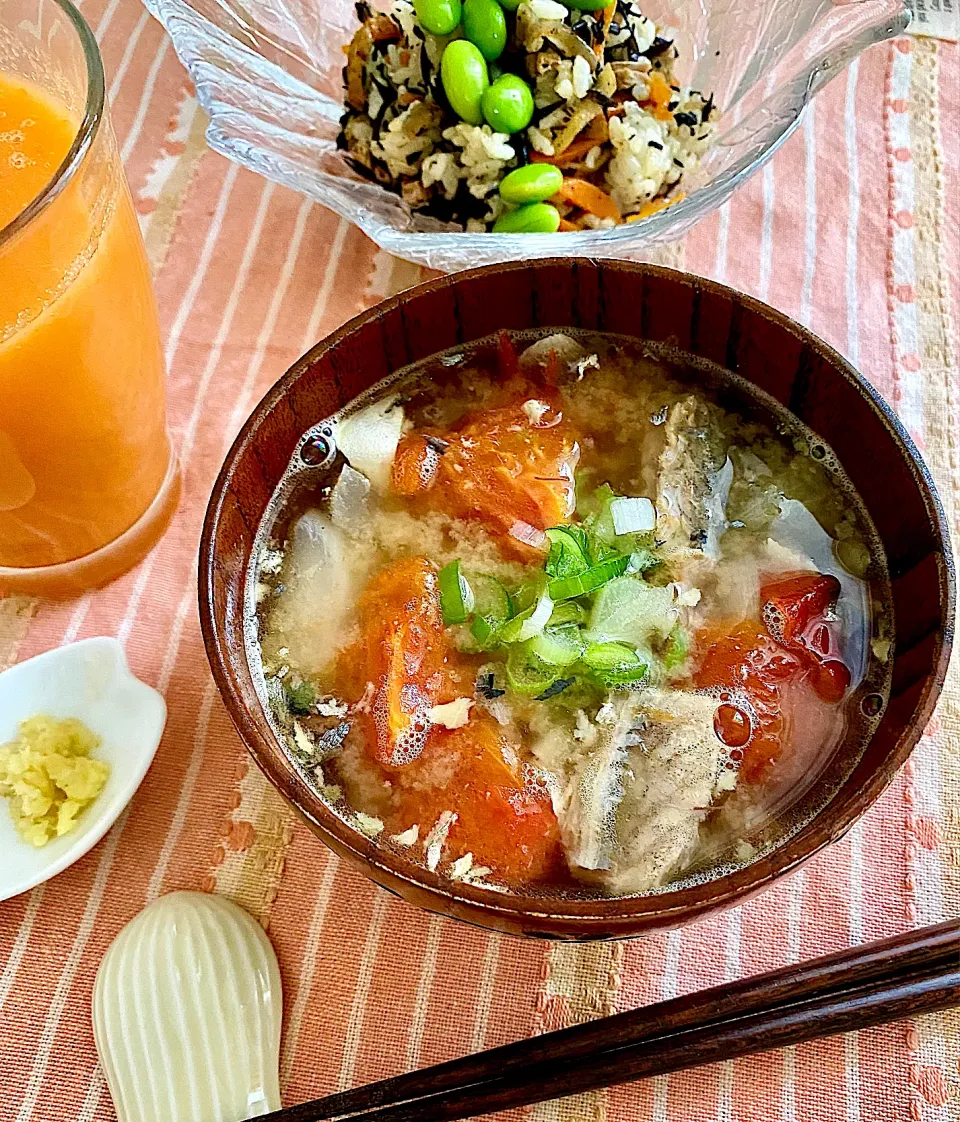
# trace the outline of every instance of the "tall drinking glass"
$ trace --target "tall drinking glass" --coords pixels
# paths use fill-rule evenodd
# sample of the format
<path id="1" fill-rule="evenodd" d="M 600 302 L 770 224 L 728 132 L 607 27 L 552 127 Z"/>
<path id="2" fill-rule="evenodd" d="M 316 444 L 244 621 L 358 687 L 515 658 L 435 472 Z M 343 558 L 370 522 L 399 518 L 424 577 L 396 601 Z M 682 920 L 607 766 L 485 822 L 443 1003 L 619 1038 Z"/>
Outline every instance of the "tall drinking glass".
<path id="1" fill-rule="evenodd" d="M 0 9 L 0 590 L 64 596 L 103 583 L 129 569 L 157 542 L 179 498 L 179 476 L 165 421 L 165 376 L 155 302 L 143 243 L 105 104 L 103 67 L 93 34 L 69 0 L 4 0 Z"/>

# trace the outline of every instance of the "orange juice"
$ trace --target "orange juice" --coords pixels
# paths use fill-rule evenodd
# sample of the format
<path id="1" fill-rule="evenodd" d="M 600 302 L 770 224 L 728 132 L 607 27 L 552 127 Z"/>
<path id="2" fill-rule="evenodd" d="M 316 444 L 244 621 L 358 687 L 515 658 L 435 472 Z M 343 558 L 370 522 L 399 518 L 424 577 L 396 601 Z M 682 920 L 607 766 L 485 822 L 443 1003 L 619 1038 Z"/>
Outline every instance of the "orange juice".
<path id="1" fill-rule="evenodd" d="M 80 118 L 40 87 L 9 73 L 0 72 L 0 589 L 19 586 L 15 574 L 77 561 L 80 587 L 107 580 L 136 561 L 162 532 L 171 511 L 156 512 L 158 496 L 175 503 L 170 477 L 171 451 L 165 427 L 163 359 L 150 277 L 136 216 L 119 164 L 108 120 L 104 117 L 72 174 L 57 173 L 80 131 Z M 67 586 L 45 588 L 40 580 L 38 591 L 67 591 Z M 23 213 L 45 191 L 43 204 Z M 78 559 L 100 559 L 86 569 Z"/>

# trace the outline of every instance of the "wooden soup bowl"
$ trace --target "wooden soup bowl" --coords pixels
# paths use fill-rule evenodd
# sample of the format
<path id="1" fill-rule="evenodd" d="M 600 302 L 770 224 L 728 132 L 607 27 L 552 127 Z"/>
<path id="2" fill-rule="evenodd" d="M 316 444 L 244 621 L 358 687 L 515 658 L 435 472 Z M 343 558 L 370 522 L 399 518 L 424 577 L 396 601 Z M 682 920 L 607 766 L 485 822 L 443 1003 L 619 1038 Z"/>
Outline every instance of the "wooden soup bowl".
<path id="1" fill-rule="evenodd" d="M 258 765 L 322 840 L 380 885 L 416 905 L 489 928 L 518 934 L 576 939 L 621 938 L 685 923 L 747 899 L 844 834 L 883 792 L 918 741 L 942 688 L 953 639 L 955 582 L 947 529 L 933 483 L 911 440 L 882 399 L 841 356 L 787 316 L 722 285 L 665 268 L 611 261 L 562 259 L 504 264 L 444 277 L 405 292 L 358 316 L 310 350 L 267 392 L 240 432 L 216 481 L 206 515 L 200 553 L 199 602 L 204 641 L 215 679 L 231 717 Z M 244 583 L 255 531 L 302 433 L 397 368 L 448 348 L 507 329 L 567 327 L 614 332 L 646 340 L 673 342 L 682 350 L 711 360 L 755 383 L 789 409 L 832 446 L 862 497 L 886 548 L 891 578 L 896 628 L 891 698 L 862 756 L 814 817 L 773 851 L 714 879 L 631 899 L 569 898 L 496 894 L 441 878 L 400 853 L 378 845 L 341 820 L 302 779 L 272 732 L 256 694 L 244 649 Z"/>

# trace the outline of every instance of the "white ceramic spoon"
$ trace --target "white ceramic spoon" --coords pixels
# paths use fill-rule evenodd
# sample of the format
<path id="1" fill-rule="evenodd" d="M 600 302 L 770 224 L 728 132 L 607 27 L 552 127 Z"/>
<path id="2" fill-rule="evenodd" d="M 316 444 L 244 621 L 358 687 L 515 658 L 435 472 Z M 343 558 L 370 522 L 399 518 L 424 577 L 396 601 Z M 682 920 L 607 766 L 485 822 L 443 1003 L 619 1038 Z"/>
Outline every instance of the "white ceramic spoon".
<path id="1" fill-rule="evenodd" d="M 281 981 L 274 951 L 262 928 L 242 909 L 220 896 L 178 891 L 148 906 L 122 930 L 103 958 L 94 988 L 93 1017 L 95 1041 L 120 1122 L 235 1122 L 280 1108 L 278 1072 L 282 1006 Z"/>

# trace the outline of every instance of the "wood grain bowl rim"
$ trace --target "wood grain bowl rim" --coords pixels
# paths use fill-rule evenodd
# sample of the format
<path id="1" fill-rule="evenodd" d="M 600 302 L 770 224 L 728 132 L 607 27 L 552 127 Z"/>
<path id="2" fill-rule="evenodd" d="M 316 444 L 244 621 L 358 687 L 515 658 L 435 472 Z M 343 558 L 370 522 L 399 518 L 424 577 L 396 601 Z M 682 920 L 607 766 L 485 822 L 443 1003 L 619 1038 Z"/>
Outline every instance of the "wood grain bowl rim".
<path id="1" fill-rule="evenodd" d="M 263 772 L 311 827 L 337 854 L 357 864 L 374 882 L 414 904 L 488 928 L 529 935 L 581 939 L 619 938 L 678 925 L 744 901 L 843 836 L 879 798 L 916 745 L 931 716 L 944 682 L 952 648 L 955 612 L 955 574 L 946 519 L 931 476 L 911 438 L 880 394 L 835 350 L 791 318 L 756 299 L 717 282 L 661 266 L 590 258 L 510 262 L 448 275 L 423 283 L 360 313 L 310 349 L 265 394 L 239 432 L 218 475 L 207 507 L 200 547 L 199 609 L 204 643 L 215 681 L 240 736 Z M 531 274 L 558 268 L 576 271 L 582 267 L 644 279 L 665 280 L 691 287 L 693 295 L 709 293 L 757 315 L 812 350 L 835 374 L 852 386 L 881 423 L 908 468 L 934 533 L 940 613 L 931 668 L 909 721 L 892 750 L 855 790 L 848 778 L 813 818 L 781 845 L 753 863 L 709 881 L 642 897 L 574 899 L 497 895 L 442 877 L 365 837 L 339 817 L 309 788 L 272 734 L 266 736 L 246 704 L 224 634 L 226 623 L 214 610 L 214 590 L 219 560 L 217 546 L 222 513 L 239 462 L 254 449 L 260 426 L 297 379 L 356 332 L 423 297 L 449 289 L 457 289 L 487 275 L 527 271 Z M 242 557 L 240 582 L 241 596 L 250 557 Z M 243 603 L 233 623 L 242 627 Z M 252 676 L 244 658 L 239 672 Z"/>

